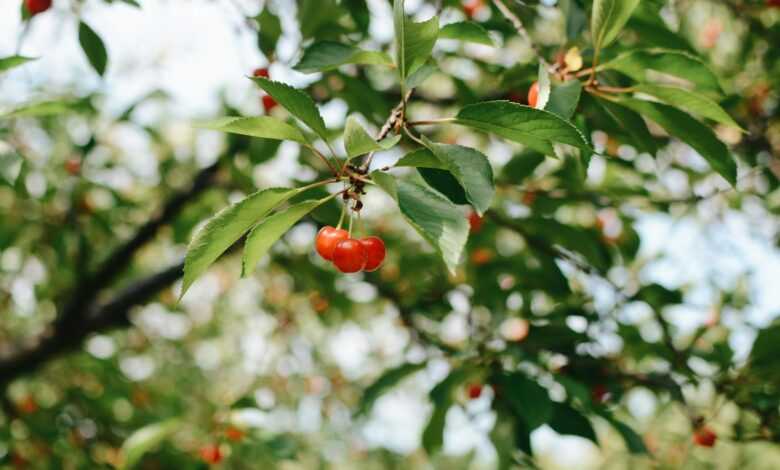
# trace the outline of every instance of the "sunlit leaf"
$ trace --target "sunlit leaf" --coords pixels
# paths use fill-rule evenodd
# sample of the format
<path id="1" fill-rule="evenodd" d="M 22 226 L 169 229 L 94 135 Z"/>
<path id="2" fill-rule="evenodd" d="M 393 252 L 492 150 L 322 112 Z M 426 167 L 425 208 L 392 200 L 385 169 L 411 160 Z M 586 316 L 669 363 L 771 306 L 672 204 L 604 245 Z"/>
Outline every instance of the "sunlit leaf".
<path id="1" fill-rule="evenodd" d="M 225 117 L 209 121 L 204 121 L 193 123 L 196 127 L 260 138 L 280 140 L 288 140 L 302 143 L 306 143 L 306 139 L 302 132 L 297 128 L 278 119 L 266 116 L 261 116 L 257 117 Z"/>

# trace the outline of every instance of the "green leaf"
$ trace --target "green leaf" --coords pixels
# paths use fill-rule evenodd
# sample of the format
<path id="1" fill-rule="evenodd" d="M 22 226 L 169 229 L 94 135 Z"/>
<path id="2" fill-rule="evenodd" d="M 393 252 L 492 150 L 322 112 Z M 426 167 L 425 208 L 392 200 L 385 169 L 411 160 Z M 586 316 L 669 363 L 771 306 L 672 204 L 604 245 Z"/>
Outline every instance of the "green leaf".
<path id="1" fill-rule="evenodd" d="M 194 280 L 207 270 L 210 265 L 215 261 L 271 210 L 291 197 L 299 193 L 300 189 L 272 188 L 257 192 L 219 212 L 204 225 L 194 236 L 188 247 L 185 259 L 184 276 L 182 290 L 180 297 L 184 295 Z"/>
<path id="2" fill-rule="evenodd" d="M 443 26 L 439 32 L 439 38 L 451 39 L 493 46 L 495 45 L 493 40 L 487 30 L 478 23 L 470 21 L 451 23 Z"/>
<path id="3" fill-rule="evenodd" d="M 268 8 L 264 8 L 260 14 L 255 19 L 258 25 L 258 32 L 257 39 L 258 45 L 262 52 L 268 57 L 273 57 L 278 41 L 282 34 L 281 22 L 277 16 L 270 12 Z"/>
<path id="4" fill-rule="evenodd" d="M 243 118 L 241 117 L 225 117 L 214 120 L 193 123 L 195 127 L 260 138 L 280 140 L 288 140 L 303 143 L 307 143 L 306 139 L 302 132 L 297 128 L 278 119 L 266 116 Z"/>
<path id="5" fill-rule="evenodd" d="M 398 160 L 395 166 L 400 167 L 430 168 L 441 169 L 447 169 L 443 162 L 439 159 L 427 148 L 420 148 L 408 153 Z"/>
<path id="6" fill-rule="evenodd" d="M 55 115 L 82 110 L 87 108 L 88 104 L 85 100 L 59 100 L 57 101 L 49 101 L 34 103 L 17 108 L 4 114 L 0 114 L 3 117 L 42 117 Z"/>
<path id="7" fill-rule="evenodd" d="M 448 269 L 454 273 L 461 256 L 469 234 L 469 225 L 461 210 L 451 202 L 437 193 L 420 184 L 403 181 L 396 183 L 392 176 L 379 172 L 372 172 L 372 179 L 383 189 L 397 200 L 401 213 L 420 235 L 433 246 L 442 257 Z"/>
<path id="8" fill-rule="evenodd" d="M 514 156 L 501 170 L 501 178 L 509 183 L 519 185 L 535 171 L 537 167 L 543 163 L 546 157 L 542 154 L 534 151 L 524 151 Z"/>
<path id="9" fill-rule="evenodd" d="M 413 73 L 427 61 L 434 47 L 439 31 L 438 18 L 435 16 L 424 22 L 415 22 L 406 18 L 404 10 L 404 0 L 394 0 L 394 19 L 396 50 L 396 63 L 402 83 Z"/>
<path id="10" fill-rule="evenodd" d="M 546 423 L 551 419 L 553 412 L 553 404 L 545 388 L 541 386 L 535 381 L 528 378 L 519 372 L 498 376 L 495 381 L 500 388 L 503 399 L 507 402 L 513 411 L 520 417 L 531 431 Z"/>
<path id="11" fill-rule="evenodd" d="M 553 86 L 550 93 L 549 99 L 544 109 L 553 113 L 568 121 L 573 115 L 578 105 L 580 99 L 582 88 L 582 83 L 578 80 L 569 80 L 562 84 Z"/>
<path id="12" fill-rule="evenodd" d="M 294 67 L 293 69 L 306 73 L 320 72 L 330 70 L 346 64 L 380 65 L 393 67 L 394 64 L 390 56 L 383 52 L 363 50 L 353 46 L 331 41 L 322 41 L 311 45 L 305 50 L 301 59 Z"/>
<path id="13" fill-rule="evenodd" d="M 24 64 L 30 61 L 36 60 L 36 58 L 25 57 L 23 56 L 13 55 L 15 56 L 11 56 L 0 58 L 0 72 L 3 72 Z"/>
<path id="14" fill-rule="evenodd" d="M 88 25 L 82 21 L 79 24 L 78 36 L 80 44 L 89 62 L 98 74 L 102 76 L 104 75 L 108 60 L 107 52 L 104 43 L 97 33 Z"/>
<path id="15" fill-rule="evenodd" d="M 780 324 L 774 324 L 760 331 L 753 344 L 751 352 L 749 356 L 749 364 L 754 367 L 760 367 L 771 366 L 777 369 L 777 358 L 780 353 Z"/>
<path id="16" fill-rule="evenodd" d="M 687 52 L 678 50 L 653 48 L 636 50 L 622 54 L 611 60 L 600 65 L 597 70 L 616 70 L 640 82 L 649 82 L 652 77 L 649 73 L 656 72 L 684 79 L 698 87 L 716 93 L 722 93 L 718 78 L 714 74 L 701 59 Z"/>
<path id="17" fill-rule="evenodd" d="M 261 88 L 265 91 L 276 101 L 283 106 L 294 116 L 304 123 L 324 140 L 328 138 L 326 127 L 322 117 L 314 102 L 309 95 L 302 91 L 280 82 L 273 81 L 263 77 L 253 77 L 252 80 Z"/>
<path id="18" fill-rule="evenodd" d="M 648 84 L 640 84 L 633 87 L 635 91 L 653 96 L 667 104 L 683 110 L 692 114 L 704 117 L 725 125 L 741 128 L 726 112 L 721 106 L 711 99 L 698 93 L 677 87 Z"/>
<path id="19" fill-rule="evenodd" d="M 538 81 L 537 79 L 538 93 L 537 99 L 534 108 L 539 109 L 545 109 L 550 97 L 551 83 L 550 75 L 546 64 L 542 59 L 538 67 Z"/>
<path id="20" fill-rule="evenodd" d="M 631 109 L 656 122 L 670 134 L 691 146 L 709 163 L 711 167 L 733 185 L 736 185 L 737 166 L 727 147 L 720 141 L 709 127 L 692 118 L 685 113 L 675 108 L 663 104 L 623 97 L 617 99 L 618 103 Z"/>
<path id="21" fill-rule="evenodd" d="M 433 412 L 423 432 L 422 440 L 423 446 L 429 455 L 433 455 L 441 449 L 443 442 L 443 433 L 446 422 L 446 416 L 448 411 L 453 404 L 455 391 L 460 387 L 473 375 L 473 370 L 466 368 L 458 368 L 451 371 L 449 375 L 441 382 L 434 387 L 429 394 L 429 397 L 434 406 Z"/>
<path id="22" fill-rule="evenodd" d="M 571 123 L 548 111 L 536 109 L 507 101 L 489 101 L 466 106 L 458 113 L 455 123 L 494 133 L 505 138 L 525 145 L 532 149 L 547 155 L 555 155 L 553 148 L 553 143 L 561 143 L 577 147 L 586 152 L 593 152 L 583 134 Z"/>
<path id="23" fill-rule="evenodd" d="M 649 131 L 645 122 L 640 115 L 625 107 L 609 101 L 598 98 L 594 100 L 600 108 L 604 111 L 606 119 L 612 120 L 613 125 L 623 130 L 637 149 L 642 152 L 646 152 L 655 155 L 658 149 L 656 144 L 656 140 Z"/>
<path id="24" fill-rule="evenodd" d="M 655 309 L 661 309 L 666 306 L 683 303 L 683 294 L 678 290 L 671 290 L 657 283 L 652 283 L 641 287 L 637 293 L 633 297 L 634 299 L 643 301 Z"/>
<path id="25" fill-rule="evenodd" d="M 177 418 L 168 420 L 148 425 L 141 428 L 132 433 L 123 443 L 121 449 L 121 454 L 123 458 L 120 470 L 129 470 L 137 465 L 145 454 L 151 451 L 155 448 L 171 435 L 176 432 L 180 426 L 180 422 Z"/>
<path id="26" fill-rule="evenodd" d="M 639 3 L 639 0 L 594 0 L 591 21 L 591 30 L 596 57 L 600 50 L 610 44 L 618 35 L 629 19 L 633 11 Z"/>
<path id="27" fill-rule="evenodd" d="M 421 85 L 434 73 L 438 70 L 437 66 L 431 60 L 425 61 L 425 63 L 412 73 L 409 76 L 406 81 L 406 88 L 412 89 L 417 87 Z"/>
<path id="28" fill-rule="evenodd" d="M 558 433 L 565 435 L 574 435 L 582 437 L 598 444 L 597 438 L 591 422 L 579 412 L 567 404 L 561 403 L 555 403 L 552 418 L 549 423 L 550 427 Z"/>
<path id="29" fill-rule="evenodd" d="M 647 449 L 641 437 L 629 426 L 617 419 L 606 413 L 599 413 L 602 417 L 606 419 L 621 436 L 626 444 L 629 451 L 633 454 L 647 454 Z"/>
<path id="30" fill-rule="evenodd" d="M 397 144 L 401 140 L 401 135 L 392 136 L 378 142 L 372 137 L 367 132 L 357 120 L 354 116 L 350 116 L 346 122 L 344 133 L 344 143 L 347 153 L 347 158 L 349 159 L 375 151 L 388 150 Z"/>
<path id="31" fill-rule="evenodd" d="M 455 204 L 460 205 L 465 205 L 469 203 L 466 193 L 463 187 L 453 175 L 447 170 L 443 170 L 427 168 L 417 168 L 418 172 L 426 184 L 437 191 Z"/>
<path id="32" fill-rule="evenodd" d="M 423 141 L 435 156 L 454 177 L 465 191 L 466 198 L 472 205 L 478 214 L 482 214 L 489 209 L 495 194 L 495 189 L 492 169 L 486 156 L 475 149 L 458 145 L 439 144 L 432 142 L 423 136 Z"/>
<path id="33" fill-rule="evenodd" d="M 357 415 L 364 415 L 370 411 L 376 401 L 391 388 L 392 388 L 411 375 L 425 368 L 427 363 L 414 364 L 405 363 L 384 373 L 373 383 L 365 389 L 359 403 L 358 408 Z"/>
<path id="34" fill-rule="evenodd" d="M 334 197 L 335 194 L 322 199 L 305 201 L 291 206 L 266 218 L 251 230 L 246 240 L 242 262 L 242 276 L 247 276 L 251 274 L 258 263 L 276 241 L 303 217 L 316 208 Z"/>

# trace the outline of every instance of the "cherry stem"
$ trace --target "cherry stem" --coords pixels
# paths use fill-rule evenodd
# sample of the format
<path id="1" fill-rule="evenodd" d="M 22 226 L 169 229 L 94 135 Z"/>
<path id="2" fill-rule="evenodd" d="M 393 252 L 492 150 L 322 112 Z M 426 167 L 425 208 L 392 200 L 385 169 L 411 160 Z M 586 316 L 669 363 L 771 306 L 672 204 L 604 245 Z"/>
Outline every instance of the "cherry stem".
<path id="1" fill-rule="evenodd" d="M 339 176 L 340 172 L 335 167 L 339 165 L 334 166 L 329 159 L 318 150 L 312 145 L 304 145 L 309 149 L 328 166 L 331 171 L 335 176 Z M 328 144 L 329 148 L 331 146 Z"/>
<path id="2" fill-rule="evenodd" d="M 347 207 L 347 206 L 346 202 L 342 207 L 341 213 L 337 227 L 337 229 L 341 229 L 344 219 Z"/>
<path id="3" fill-rule="evenodd" d="M 453 122 L 456 118 L 440 118 L 438 119 L 422 120 L 406 122 L 407 126 L 411 126 L 412 127 L 416 126 L 431 125 L 441 124 Z"/>
<path id="4" fill-rule="evenodd" d="M 352 238 L 353 220 L 353 213 L 354 212 L 350 211 L 349 220 L 348 237 L 351 238 Z"/>

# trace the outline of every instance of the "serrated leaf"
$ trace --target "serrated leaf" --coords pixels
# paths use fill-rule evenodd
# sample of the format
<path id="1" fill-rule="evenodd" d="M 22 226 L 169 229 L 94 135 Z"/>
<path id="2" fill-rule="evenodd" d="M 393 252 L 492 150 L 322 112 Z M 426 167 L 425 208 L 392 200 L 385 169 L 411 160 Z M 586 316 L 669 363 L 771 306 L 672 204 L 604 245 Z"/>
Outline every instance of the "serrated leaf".
<path id="1" fill-rule="evenodd" d="M 397 144 L 401 140 L 401 135 L 392 136 L 378 142 L 372 137 L 367 132 L 357 120 L 354 116 L 350 116 L 346 122 L 344 133 L 344 143 L 346 150 L 348 159 L 349 159 L 375 151 L 388 150 Z"/>
<path id="2" fill-rule="evenodd" d="M 546 155 L 554 155 L 553 143 L 561 143 L 577 147 L 586 152 L 593 152 L 583 134 L 571 123 L 548 111 L 536 109 L 507 101 L 492 101 L 469 105 L 461 109 L 456 118 L 455 123 L 496 134 L 507 139 L 520 143 Z"/>
<path id="3" fill-rule="evenodd" d="M 128 470 L 136 466 L 141 460 L 145 454 L 151 451 L 159 445 L 176 431 L 180 426 L 180 422 L 177 418 L 168 420 L 148 425 L 141 428 L 132 433 L 124 442 L 121 447 L 122 463 L 119 469 Z"/>
<path id="4" fill-rule="evenodd" d="M 257 192 L 234 204 L 220 211 L 203 226 L 194 236 L 188 247 L 185 259 L 184 276 L 182 290 L 180 297 L 184 295 L 195 279 L 205 272 L 212 263 L 246 233 L 253 226 L 274 208 L 300 192 L 300 189 L 272 188 Z"/>
<path id="5" fill-rule="evenodd" d="M 266 92 L 277 102 L 283 106 L 294 116 L 304 123 L 324 140 L 327 140 L 327 130 L 323 119 L 319 111 L 311 97 L 302 91 L 283 83 L 274 81 L 263 77 L 253 77 L 252 80 L 261 88 Z"/>
<path id="6" fill-rule="evenodd" d="M 495 45 L 493 40 L 487 30 L 478 23 L 470 21 L 451 23 L 443 26 L 439 32 L 439 38 L 451 39 L 493 46 Z"/>
<path id="7" fill-rule="evenodd" d="M 305 201 L 291 206 L 264 219 L 251 230 L 246 240 L 242 262 L 242 276 L 250 275 L 258 263 L 276 241 L 303 217 L 335 196 L 332 195 L 322 199 Z"/>
<path id="8" fill-rule="evenodd" d="M 733 185 L 736 185 L 737 168 L 736 163 L 725 144 L 721 142 L 710 128 L 677 109 L 663 104 L 623 97 L 617 99 L 618 103 L 629 108 L 654 121 L 662 127 L 671 135 L 693 147 L 709 163 L 711 167 Z"/>
<path id="9" fill-rule="evenodd" d="M 19 66 L 24 64 L 30 61 L 36 60 L 36 58 L 27 57 L 15 55 L 11 56 L 0 58 L 0 72 L 3 72 Z"/>
<path id="10" fill-rule="evenodd" d="M 648 84 L 639 84 L 633 87 L 635 91 L 653 96 L 666 104 L 676 107 L 692 114 L 704 117 L 720 123 L 742 129 L 725 110 L 713 100 L 696 92 L 677 87 Z"/>
<path id="11" fill-rule="evenodd" d="M 648 82 L 652 77 L 648 72 L 658 72 L 683 79 L 693 84 L 697 87 L 720 94 L 721 88 L 718 79 L 702 60 L 690 53 L 678 50 L 652 48 L 636 50 L 622 54 L 607 62 L 600 65 L 597 70 L 616 70 L 640 82 Z"/>
<path id="12" fill-rule="evenodd" d="M 260 116 L 258 117 L 225 117 L 208 121 L 203 121 L 194 123 L 195 127 L 260 138 L 280 140 L 288 140 L 303 143 L 307 142 L 305 137 L 299 129 L 278 119 L 267 116 Z"/>
<path id="13" fill-rule="evenodd" d="M 550 427 L 558 433 L 564 435 L 573 435 L 582 437 L 598 444 L 597 438 L 593 427 L 590 421 L 579 412 L 567 404 L 555 402 L 552 417 L 549 423 Z"/>
<path id="14" fill-rule="evenodd" d="M 482 215 L 491 205 L 495 192 L 492 168 L 486 156 L 475 149 L 458 145 L 439 144 L 432 142 L 423 136 L 423 141 L 435 156 L 454 177 L 464 190 L 467 199 L 472 205 L 478 214 Z"/>
<path id="15" fill-rule="evenodd" d="M 417 183 L 402 181 L 398 182 L 390 175 L 380 172 L 372 172 L 372 178 L 380 187 L 397 200 L 401 212 L 404 217 L 422 237 L 432 245 L 441 256 L 450 272 L 454 273 L 468 238 L 469 228 L 468 222 L 459 208 L 444 197 L 422 185 Z"/>
<path id="16" fill-rule="evenodd" d="M 441 382 L 434 387 L 429 394 L 429 397 L 434 406 L 433 412 L 423 432 L 422 440 L 423 446 L 429 455 L 433 455 L 441 449 L 443 442 L 443 433 L 446 422 L 446 416 L 448 411 L 453 404 L 455 391 L 465 383 L 472 376 L 473 370 L 466 368 L 458 368 L 451 371 L 449 375 Z"/>
<path id="17" fill-rule="evenodd" d="M 294 67 L 293 69 L 306 73 L 320 72 L 330 70 L 346 64 L 379 65 L 393 67 L 394 64 L 390 56 L 383 52 L 364 50 L 353 46 L 331 41 L 323 41 L 313 44 L 306 48 L 301 59 Z"/>
<path id="18" fill-rule="evenodd" d="M 600 50 L 610 44 L 617 36 L 623 28 L 630 17 L 633 11 L 639 3 L 639 0 L 594 0 L 591 21 L 591 30 L 596 57 Z"/>
<path id="19" fill-rule="evenodd" d="M 108 55 L 104 43 L 98 34 L 88 25 L 84 21 L 79 22 L 78 36 L 81 47 L 91 65 L 100 76 L 104 75 L 108 60 Z"/>
<path id="20" fill-rule="evenodd" d="M 523 422 L 528 426 L 529 430 L 533 430 L 549 421 L 553 412 L 553 404 L 546 390 L 535 381 L 530 379 L 519 373 L 512 373 L 496 377 L 496 383 L 500 387 L 503 398 L 517 415 L 522 418 Z"/>
<path id="21" fill-rule="evenodd" d="M 415 22 L 406 18 L 404 10 L 404 0 L 394 0 L 394 19 L 396 50 L 396 63 L 401 81 L 405 82 L 406 78 L 412 74 L 427 61 L 432 51 L 439 33 L 438 18 L 435 16 L 426 21 L 420 22 Z"/>
<path id="22" fill-rule="evenodd" d="M 582 83 L 578 80 L 570 80 L 562 84 L 553 86 L 551 90 L 549 99 L 544 109 L 553 113 L 567 120 L 572 117 L 578 105 L 582 89 Z"/>
<path id="23" fill-rule="evenodd" d="M 370 411 L 376 401 L 389 390 L 411 375 L 425 368 L 427 363 L 412 364 L 406 363 L 384 372 L 376 381 L 366 388 L 361 397 L 356 415 L 364 415 Z"/>

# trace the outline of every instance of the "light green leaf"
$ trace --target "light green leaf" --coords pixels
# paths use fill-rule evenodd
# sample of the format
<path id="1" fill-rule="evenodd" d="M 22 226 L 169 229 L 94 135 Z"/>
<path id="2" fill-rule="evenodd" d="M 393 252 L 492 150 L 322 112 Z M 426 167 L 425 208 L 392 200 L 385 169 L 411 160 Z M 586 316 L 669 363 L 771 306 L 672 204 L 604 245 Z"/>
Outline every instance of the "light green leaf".
<path id="1" fill-rule="evenodd" d="M 688 112 L 710 119 L 719 123 L 742 129 L 725 110 L 713 100 L 698 93 L 677 87 L 647 84 L 639 84 L 634 87 L 635 91 L 651 95 L 657 98 L 661 101 L 667 104 Z"/>
<path id="2" fill-rule="evenodd" d="M 332 195 L 323 199 L 306 201 L 293 205 L 268 217 L 254 227 L 249 234 L 246 240 L 242 262 L 242 276 L 250 275 L 258 263 L 276 241 L 303 217 L 316 208 L 336 196 Z"/>
<path id="3" fill-rule="evenodd" d="M 397 200 L 401 212 L 404 217 L 426 241 L 430 243 L 442 257 L 449 270 L 454 273 L 461 256 L 469 234 L 469 225 L 461 210 L 455 205 L 444 197 L 422 185 L 417 183 L 403 181 L 397 182 L 390 175 L 380 172 L 372 172 L 372 178 L 380 187 Z"/>
<path id="4" fill-rule="evenodd" d="M 177 418 L 168 420 L 148 425 L 141 428 L 132 433 L 123 443 L 121 449 L 122 461 L 121 470 L 128 470 L 136 466 L 141 460 L 145 454 L 151 451 L 159 445 L 166 439 L 178 430 L 180 422 Z"/>
<path id="5" fill-rule="evenodd" d="M 411 375 L 425 368 L 426 362 L 416 364 L 406 363 L 385 372 L 373 383 L 365 389 L 360 400 L 358 407 L 357 415 L 363 415 L 369 412 L 378 399 L 391 388 L 395 386 Z"/>
<path id="6" fill-rule="evenodd" d="M 432 60 L 428 60 L 408 77 L 406 81 L 406 87 L 410 89 L 416 88 L 423 84 L 430 76 L 438 70 L 437 66 L 433 62 Z"/>
<path id="7" fill-rule="evenodd" d="M 424 143 L 451 174 L 465 191 L 466 198 L 472 205 L 478 214 L 482 215 L 491 205 L 495 192 L 492 168 L 486 156 L 477 150 L 467 147 L 456 145 L 439 144 L 432 142 L 423 136 Z"/>
<path id="8" fill-rule="evenodd" d="M 687 52 L 679 50 L 653 48 L 636 50 L 622 54 L 598 67 L 598 70 L 616 70 L 640 82 L 648 82 L 653 78 L 651 72 L 661 73 L 683 79 L 693 84 L 697 87 L 719 94 L 721 90 L 718 79 L 702 60 Z"/>
<path id="9" fill-rule="evenodd" d="M 629 108 L 654 121 L 664 128 L 668 133 L 691 146 L 704 158 L 709 162 L 710 166 L 732 184 L 736 185 L 737 166 L 727 147 L 720 141 L 709 127 L 692 118 L 684 112 L 670 106 L 658 103 L 622 97 L 615 99 L 618 103 Z"/>
<path id="10" fill-rule="evenodd" d="M 24 64 L 30 61 L 36 60 L 36 58 L 25 57 L 23 56 L 13 55 L 15 56 L 11 56 L 0 58 L 0 72 L 3 72 Z"/>
<path id="11" fill-rule="evenodd" d="M 642 438 L 630 427 L 621 421 L 615 418 L 610 414 L 606 412 L 597 413 L 610 423 L 613 427 L 622 437 L 630 453 L 635 454 L 647 454 L 647 449 Z"/>
<path id="12" fill-rule="evenodd" d="M 245 117 L 225 117 L 214 120 L 193 123 L 195 127 L 220 131 L 254 137 L 281 140 L 288 140 L 303 143 L 307 142 L 305 137 L 299 129 L 278 119 L 266 116 L 243 118 Z"/>
<path id="13" fill-rule="evenodd" d="M 344 132 L 344 143 L 347 153 L 347 158 L 350 159 L 370 152 L 390 149 L 399 142 L 402 136 L 398 135 L 389 137 L 378 142 L 371 137 L 354 116 L 350 116 L 347 120 Z"/>
<path id="14" fill-rule="evenodd" d="M 420 148 L 408 153 L 398 160 L 395 166 L 400 167 L 429 168 L 446 170 L 445 164 L 440 160 L 427 148 Z"/>
<path id="15" fill-rule="evenodd" d="M 591 30 L 596 57 L 600 50 L 610 44 L 617 36 L 623 28 L 630 17 L 633 11 L 639 3 L 639 0 L 594 0 L 591 21 Z"/>
<path id="16" fill-rule="evenodd" d="M 404 12 L 404 0 L 394 0 L 394 19 L 396 50 L 396 63 L 402 83 L 413 73 L 427 61 L 434 47 L 439 31 L 438 18 L 435 16 L 426 21 L 416 22 L 407 19 Z"/>
<path id="17" fill-rule="evenodd" d="M 544 109 L 553 113 L 567 120 L 571 118 L 577 108 L 581 94 L 582 86 L 580 80 L 569 80 L 559 85 L 553 86 L 547 104 Z"/>
<path id="18" fill-rule="evenodd" d="M 100 76 L 104 75 L 108 60 L 107 52 L 104 43 L 98 34 L 88 25 L 82 21 L 79 24 L 78 36 L 80 44 L 88 60 L 91 65 Z"/>
<path id="19" fill-rule="evenodd" d="M 305 73 L 310 73 L 330 70 L 346 64 L 381 65 L 391 67 L 395 66 L 392 60 L 385 52 L 364 50 L 353 46 L 331 41 L 323 41 L 312 44 L 305 50 L 301 59 L 293 68 Z"/>
<path id="20" fill-rule="evenodd" d="M 551 88 L 551 83 L 547 65 L 543 60 L 541 60 L 538 69 L 538 94 L 536 103 L 534 108 L 539 109 L 545 109 L 550 96 Z"/>
<path id="21" fill-rule="evenodd" d="M 309 95 L 302 91 L 283 83 L 274 81 L 263 77 L 252 77 L 253 81 L 293 115 L 304 123 L 324 140 L 328 138 L 326 127 L 322 117 L 314 102 Z"/>
<path id="22" fill-rule="evenodd" d="M 77 111 L 81 109 L 85 109 L 88 104 L 85 100 L 60 100 L 58 101 L 49 101 L 34 103 L 17 108 L 4 114 L 0 114 L 0 117 L 38 117 L 51 116 L 69 112 Z"/>
<path id="23" fill-rule="evenodd" d="M 510 140 L 521 143 L 544 154 L 554 156 L 553 143 L 561 143 L 577 147 L 586 152 L 593 152 L 583 134 L 571 123 L 548 111 L 536 109 L 507 101 L 489 101 L 466 106 L 457 114 L 456 123 L 496 134 Z"/>
<path id="24" fill-rule="evenodd" d="M 487 30 L 477 23 L 470 21 L 466 21 L 447 24 L 442 27 L 439 33 L 440 38 L 457 40 L 482 44 L 491 46 L 495 45 L 493 40 Z"/>
<path id="25" fill-rule="evenodd" d="M 188 247 L 185 259 L 184 276 L 182 290 L 180 297 L 184 295 L 194 280 L 207 270 L 212 263 L 238 240 L 253 226 L 274 208 L 300 192 L 300 189 L 272 188 L 254 193 L 241 201 L 225 208 L 219 212 L 204 225 L 194 236 Z"/>

